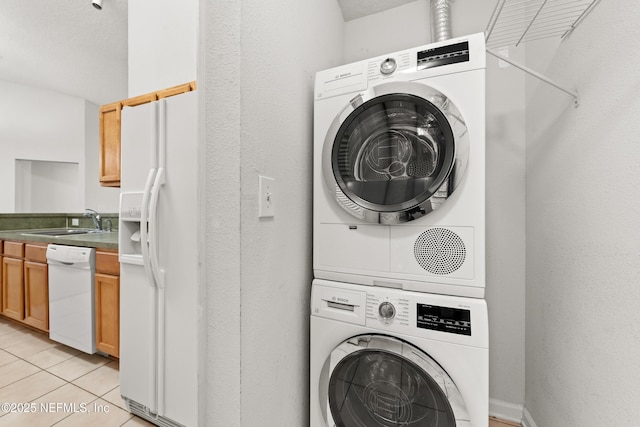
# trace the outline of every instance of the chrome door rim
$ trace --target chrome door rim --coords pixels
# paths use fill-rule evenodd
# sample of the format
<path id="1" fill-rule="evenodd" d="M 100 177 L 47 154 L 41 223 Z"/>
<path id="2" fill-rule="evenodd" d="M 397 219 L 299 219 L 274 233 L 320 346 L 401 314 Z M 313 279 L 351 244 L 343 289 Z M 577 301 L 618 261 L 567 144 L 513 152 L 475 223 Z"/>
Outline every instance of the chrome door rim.
<path id="1" fill-rule="evenodd" d="M 330 193 L 342 208 L 358 219 L 369 223 L 394 224 L 411 221 L 429 213 L 440 206 L 457 188 L 464 176 L 469 156 L 469 144 L 467 127 L 460 112 L 450 99 L 439 91 L 427 85 L 413 82 L 391 82 L 376 86 L 354 97 L 338 114 L 331 124 L 325 138 L 322 155 L 322 168 L 325 182 Z M 342 126 L 355 110 L 362 105 L 379 97 L 392 94 L 403 95 L 409 95 L 419 98 L 432 105 L 441 113 L 451 128 L 453 139 L 453 160 L 438 188 L 431 195 L 424 200 L 413 199 L 409 200 L 397 209 L 390 210 L 381 206 L 374 205 L 356 197 L 347 195 L 341 187 L 335 174 L 333 160 L 333 151 L 336 138 Z"/>
<path id="2" fill-rule="evenodd" d="M 439 364 L 423 351 L 409 343 L 394 337 L 375 334 L 364 334 L 345 340 L 332 351 L 325 362 L 327 378 L 320 381 L 321 387 L 319 395 L 323 415 L 328 427 L 333 427 L 337 425 L 329 408 L 329 384 L 335 369 L 341 361 L 353 354 L 365 351 L 379 351 L 388 353 L 409 361 L 418 366 L 425 374 L 433 379 L 440 378 L 444 380 L 443 382 L 435 381 L 450 405 L 456 424 L 462 424 L 470 420 L 463 398 L 457 386 L 448 374 Z M 326 385 L 326 389 L 322 389 L 322 384 Z"/>

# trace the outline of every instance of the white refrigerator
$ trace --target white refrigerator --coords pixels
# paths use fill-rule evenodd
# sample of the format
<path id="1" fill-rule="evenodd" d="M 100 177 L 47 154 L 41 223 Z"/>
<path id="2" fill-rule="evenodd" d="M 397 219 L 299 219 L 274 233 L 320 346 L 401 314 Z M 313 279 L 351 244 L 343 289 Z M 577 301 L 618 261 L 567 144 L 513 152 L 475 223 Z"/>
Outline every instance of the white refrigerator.
<path id="1" fill-rule="evenodd" d="M 199 400 L 202 395 L 198 378 L 200 362 L 198 332 L 199 312 L 198 283 L 199 269 L 197 241 L 198 201 L 198 146 L 197 142 L 198 110 L 197 92 L 193 91 L 137 106 L 123 108 L 121 116 L 121 185 L 119 231 L 120 289 L 120 381 L 121 393 L 130 411 L 158 425 L 167 426 L 197 426 L 199 421 Z"/>

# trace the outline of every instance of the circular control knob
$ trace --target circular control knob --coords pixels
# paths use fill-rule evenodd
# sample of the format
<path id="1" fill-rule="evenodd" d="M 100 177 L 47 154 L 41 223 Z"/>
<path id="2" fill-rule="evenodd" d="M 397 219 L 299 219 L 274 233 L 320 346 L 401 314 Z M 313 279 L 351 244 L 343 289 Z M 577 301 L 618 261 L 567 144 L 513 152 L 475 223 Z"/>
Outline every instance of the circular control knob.
<path id="1" fill-rule="evenodd" d="M 382 320 L 387 321 L 389 321 L 393 319 L 396 313 L 396 312 L 395 308 L 392 303 L 388 302 L 384 302 L 379 305 L 378 311 L 380 316 Z"/>
<path id="2" fill-rule="evenodd" d="M 392 73 L 396 70 L 397 66 L 395 59 L 391 58 L 387 58 L 381 63 L 380 68 L 380 72 L 383 74 L 387 75 Z"/>

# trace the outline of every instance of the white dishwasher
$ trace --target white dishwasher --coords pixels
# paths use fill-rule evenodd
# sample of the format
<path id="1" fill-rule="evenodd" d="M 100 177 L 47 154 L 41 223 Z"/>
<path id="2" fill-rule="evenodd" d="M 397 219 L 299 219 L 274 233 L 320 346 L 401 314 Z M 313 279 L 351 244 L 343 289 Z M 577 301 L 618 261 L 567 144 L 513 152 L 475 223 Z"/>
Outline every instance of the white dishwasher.
<path id="1" fill-rule="evenodd" d="M 95 264 L 95 249 L 83 247 L 66 246 L 51 244 L 47 248 L 46 254 L 48 263 L 49 293 L 49 331 L 50 339 L 90 354 L 95 353 L 96 349 L 95 343 L 94 288 Z"/>

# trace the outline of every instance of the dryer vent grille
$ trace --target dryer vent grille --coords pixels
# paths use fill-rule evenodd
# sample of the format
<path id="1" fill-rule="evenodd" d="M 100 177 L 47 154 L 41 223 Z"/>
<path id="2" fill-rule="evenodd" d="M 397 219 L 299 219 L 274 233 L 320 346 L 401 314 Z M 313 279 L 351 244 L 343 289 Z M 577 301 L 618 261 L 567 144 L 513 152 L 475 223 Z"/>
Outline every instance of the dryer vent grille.
<path id="1" fill-rule="evenodd" d="M 419 235 L 414 244 L 414 253 L 416 260 L 420 266 L 428 272 L 433 274 L 442 275 L 451 274 L 460 268 L 466 259 L 466 248 L 463 241 L 459 235 L 450 230 L 443 228 L 431 228 Z"/>

